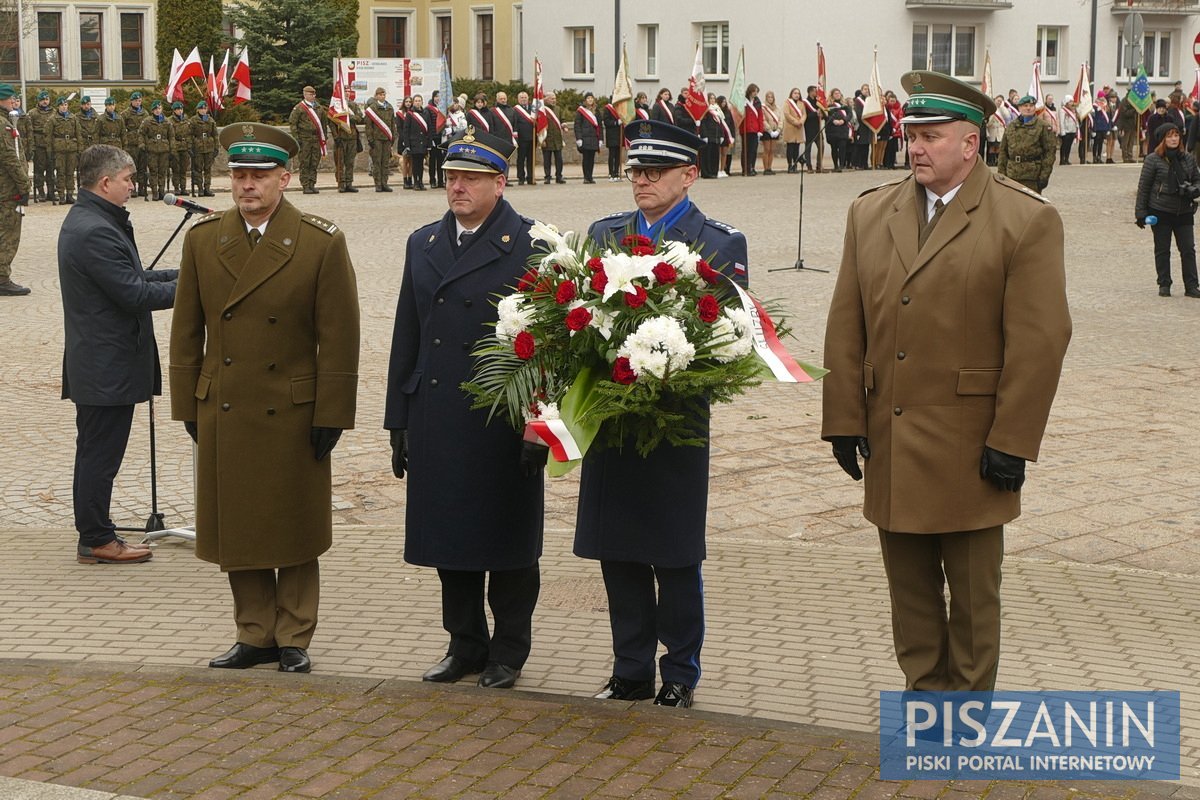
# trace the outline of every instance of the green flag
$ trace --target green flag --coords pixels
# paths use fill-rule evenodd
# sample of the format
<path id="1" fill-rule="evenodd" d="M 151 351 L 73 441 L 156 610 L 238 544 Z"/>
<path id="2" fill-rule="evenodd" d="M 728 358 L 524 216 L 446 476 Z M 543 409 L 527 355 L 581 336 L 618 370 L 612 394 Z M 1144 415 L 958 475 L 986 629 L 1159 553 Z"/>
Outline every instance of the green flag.
<path id="1" fill-rule="evenodd" d="M 744 109 L 746 87 L 744 61 L 744 48 L 739 48 L 738 58 L 730 88 L 730 94 L 728 98 L 729 106 L 733 110 L 735 126 L 740 127 Z"/>
<path id="2" fill-rule="evenodd" d="M 1137 110 L 1139 114 L 1144 113 L 1149 109 L 1152 103 L 1148 78 L 1143 65 L 1139 65 L 1137 75 L 1130 88 L 1127 98 L 1132 106 Z"/>

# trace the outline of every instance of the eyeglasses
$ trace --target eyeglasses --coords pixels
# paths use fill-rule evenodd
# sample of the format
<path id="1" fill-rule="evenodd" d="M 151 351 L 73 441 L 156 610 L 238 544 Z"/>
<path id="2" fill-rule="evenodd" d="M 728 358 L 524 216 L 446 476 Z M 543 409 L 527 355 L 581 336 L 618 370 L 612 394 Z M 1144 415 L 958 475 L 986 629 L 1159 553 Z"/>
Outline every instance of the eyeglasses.
<path id="1" fill-rule="evenodd" d="M 632 182 L 636 182 L 643 177 L 650 183 L 655 183 L 659 181 L 663 174 L 665 172 L 679 168 L 684 165 L 676 166 L 654 167 L 631 167 L 624 170 L 625 177 Z"/>

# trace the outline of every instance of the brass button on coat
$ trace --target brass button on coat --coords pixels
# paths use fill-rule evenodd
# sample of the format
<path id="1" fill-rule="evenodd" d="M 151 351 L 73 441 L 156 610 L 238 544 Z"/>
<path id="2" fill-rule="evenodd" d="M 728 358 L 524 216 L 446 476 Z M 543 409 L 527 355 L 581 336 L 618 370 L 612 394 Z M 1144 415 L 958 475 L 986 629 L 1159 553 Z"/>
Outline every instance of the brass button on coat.
<path id="1" fill-rule="evenodd" d="M 229 411 L 231 407 L 229 403 L 223 403 L 222 406 L 222 410 L 225 411 Z"/>
<path id="2" fill-rule="evenodd" d="M 902 415 L 903 412 L 901 407 L 895 407 L 893 410 L 894 415 L 898 416 Z"/>
<path id="3" fill-rule="evenodd" d="M 222 317 L 226 320 L 231 320 L 233 316 L 231 311 L 226 311 Z"/>

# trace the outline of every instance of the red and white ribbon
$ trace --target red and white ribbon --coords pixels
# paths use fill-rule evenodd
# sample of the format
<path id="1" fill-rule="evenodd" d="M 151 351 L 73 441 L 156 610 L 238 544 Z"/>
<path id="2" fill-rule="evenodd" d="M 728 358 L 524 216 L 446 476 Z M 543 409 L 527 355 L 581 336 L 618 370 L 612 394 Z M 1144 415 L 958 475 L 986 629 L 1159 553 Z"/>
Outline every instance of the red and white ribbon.
<path id="1" fill-rule="evenodd" d="M 389 142 L 394 138 L 391 128 L 378 114 L 373 108 L 367 106 L 365 114 L 368 118 L 386 137 Z"/>
<path id="2" fill-rule="evenodd" d="M 744 309 L 750 316 L 753 326 L 753 345 L 757 355 L 768 365 L 778 382 L 812 382 L 813 378 L 790 356 L 776 334 L 774 324 L 760 302 L 735 283 L 730 282 L 738 292 Z"/>
<path id="3" fill-rule="evenodd" d="M 316 130 L 320 146 L 322 157 L 327 155 L 326 135 L 323 124 L 316 110 L 305 102 L 300 103 Z"/>
<path id="4" fill-rule="evenodd" d="M 562 419 L 535 419 L 527 423 L 524 439 L 529 440 L 532 434 L 535 441 L 539 441 L 548 446 L 555 461 L 564 462 L 583 459 L 583 452 Z"/>

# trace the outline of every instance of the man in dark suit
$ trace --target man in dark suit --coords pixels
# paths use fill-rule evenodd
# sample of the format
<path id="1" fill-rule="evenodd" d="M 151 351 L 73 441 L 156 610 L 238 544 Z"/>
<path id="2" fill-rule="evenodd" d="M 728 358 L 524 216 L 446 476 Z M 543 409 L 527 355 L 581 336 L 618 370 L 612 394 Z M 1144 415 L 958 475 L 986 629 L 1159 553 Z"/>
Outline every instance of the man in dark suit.
<path id="1" fill-rule="evenodd" d="M 525 271 L 533 245 L 528 233 L 533 221 L 519 215 L 503 197 L 512 142 L 476 129 L 450 141 L 444 163 L 449 210 L 440 220 L 416 230 L 408 239 L 390 358 L 384 427 L 390 431 L 395 477 L 408 477 L 404 558 L 408 563 L 437 568 L 441 584 L 443 626 L 450 636 L 446 657 L 422 675 L 425 681 L 454 682 L 469 674 L 480 673 L 479 686 L 504 689 L 514 685 L 531 649 L 533 612 L 540 589 L 539 559 L 542 551 L 544 447 L 522 442 L 522 435 L 497 418 L 489 424 L 487 410 L 471 410 L 471 399 L 458 387 L 472 376 L 474 343 L 490 333 L 497 320 L 494 296 L 509 293 Z M 489 633 L 484 604 L 485 577 L 495 630 Z"/>
<path id="2" fill-rule="evenodd" d="M 131 429 L 134 406 L 161 392 L 161 373 L 151 311 L 171 308 L 175 297 L 177 270 L 143 271 L 125 204 L 135 191 L 133 159 L 124 150 L 108 145 L 94 145 L 85 151 L 79 161 L 81 191 L 77 202 L 69 211 L 59 234 L 58 259 L 65 325 L 62 397 L 76 403 L 77 438 L 73 488 L 75 523 L 79 535 L 77 557 L 81 564 L 121 564 L 145 562 L 153 556 L 149 548 L 126 544 L 117 534 L 109 515 L 113 481 L 121 465 Z"/>
<path id="3" fill-rule="evenodd" d="M 622 448 L 590 449 L 583 460 L 574 551 L 577 556 L 600 560 L 608 598 L 615 661 L 612 676 L 597 698 L 632 700 L 655 698 L 655 654 L 659 641 L 668 649 L 659 664 L 663 684 L 654 703 L 669 706 L 689 707 L 701 672 L 699 657 L 705 631 L 701 566 L 706 554 L 705 542 L 709 449 L 707 441 L 700 447 L 662 445 L 643 459 L 629 441 Z M 588 235 L 598 243 L 607 243 L 631 233 L 692 244 L 716 268 L 741 285 L 747 285 L 747 242 L 739 231 L 705 216 L 687 196 L 698 176 L 697 159 L 702 140 L 689 131 L 664 122 L 637 119 L 626 126 L 625 137 L 630 143 L 625 166 L 639 210 L 611 215 L 592 224 Z"/>
<path id="4" fill-rule="evenodd" d="M 525 183 L 529 185 L 535 185 L 533 160 L 536 120 L 536 114 L 530 106 L 528 93 L 521 91 L 517 97 L 517 105 L 512 108 L 514 125 L 516 136 L 516 171 L 519 185 Z"/>

